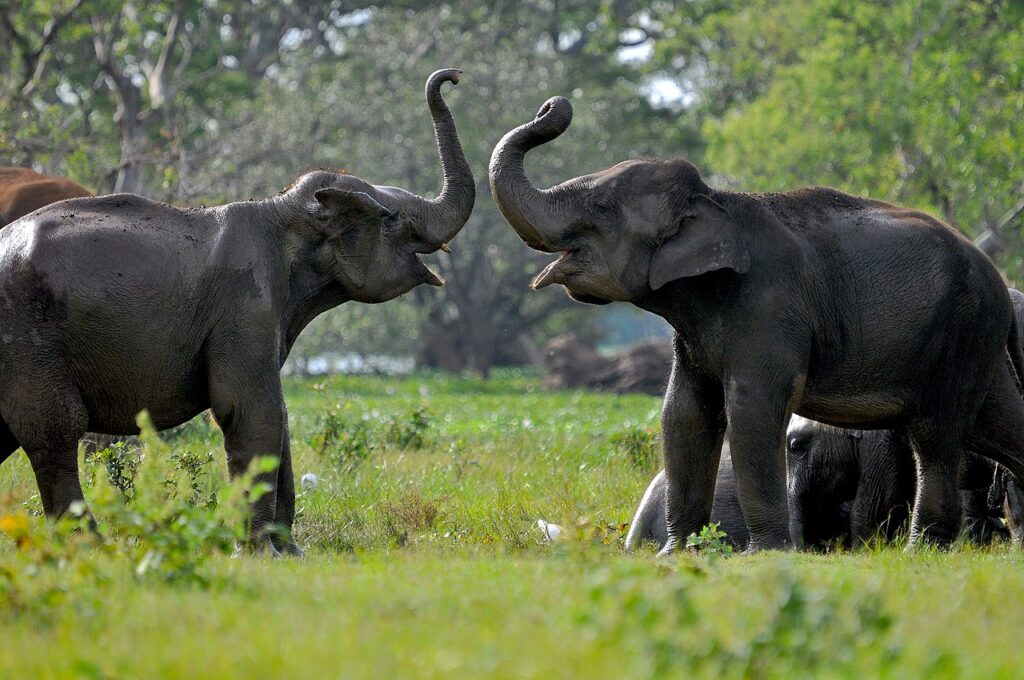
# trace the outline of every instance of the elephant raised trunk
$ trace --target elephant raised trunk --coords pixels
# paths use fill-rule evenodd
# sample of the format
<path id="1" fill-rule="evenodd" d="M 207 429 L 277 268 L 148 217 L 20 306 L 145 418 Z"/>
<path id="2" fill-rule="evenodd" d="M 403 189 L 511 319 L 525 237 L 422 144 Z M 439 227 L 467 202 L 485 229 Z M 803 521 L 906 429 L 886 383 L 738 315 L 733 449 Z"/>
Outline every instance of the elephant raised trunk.
<path id="1" fill-rule="evenodd" d="M 475 201 L 475 183 L 462 149 L 453 117 L 441 94 L 441 87 L 444 82 L 458 83 L 461 70 L 448 68 L 436 71 L 429 76 L 425 88 L 425 95 L 433 120 L 434 130 L 443 172 L 443 182 L 440 194 L 433 200 L 420 199 L 423 217 L 421 231 L 418 236 L 434 250 L 446 247 L 446 243 L 455 236 L 469 218 Z"/>
<path id="2" fill-rule="evenodd" d="M 506 134 L 494 149 L 489 166 L 489 179 L 492 193 L 501 212 L 517 233 L 530 247 L 546 252 L 557 252 L 561 234 L 552 227 L 561 223 L 557 216 L 561 212 L 558 200 L 552 189 L 542 190 L 536 188 L 525 175 L 524 158 L 526 152 L 559 136 L 570 126 L 573 113 L 572 106 L 564 97 L 555 96 L 543 104 L 533 121 L 520 126 Z"/>

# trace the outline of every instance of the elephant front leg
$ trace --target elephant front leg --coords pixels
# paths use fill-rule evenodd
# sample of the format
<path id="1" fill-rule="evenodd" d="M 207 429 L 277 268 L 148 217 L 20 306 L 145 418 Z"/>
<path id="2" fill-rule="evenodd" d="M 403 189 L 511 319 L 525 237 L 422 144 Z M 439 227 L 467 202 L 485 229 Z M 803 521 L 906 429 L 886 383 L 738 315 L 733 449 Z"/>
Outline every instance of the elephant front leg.
<path id="1" fill-rule="evenodd" d="M 727 434 L 730 444 L 740 506 L 750 534 L 747 552 L 769 549 L 788 549 L 794 545 L 790 535 L 785 452 L 785 435 L 796 381 L 784 380 L 781 384 L 769 385 L 741 379 L 732 379 L 726 399 L 728 424 Z"/>
<path id="2" fill-rule="evenodd" d="M 277 487 L 277 499 L 274 524 L 282 530 L 285 534 L 272 534 L 271 539 L 275 548 L 281 553 L 302 556 L 304 553 L 294 540 L 293 533 L 293 528 L 295 516 L 295 490 L 290 448 L 290 439 L 287 424 L 287 414 L 285 420 L 280 464 L 278 468 Z"/>
<path id="3" fill-rule="evenodd" d="M 665 464 L 667 540 L 659 555 L 669 555 L 679 546 L 683 545 L 690 534 L 699 532 L 710 520 L 725 426 L 721 385 L 716 381 L 691 373 L 677 354 L 665 400 L 663 415 L 663 447 Z"/>
<path id="4" fill-rule="evenodd" d="M 249 381 L 233 381 L 230 373 L 213 380 L 211 391 L 211 404 L 214 415 L 224 434 L 229 475 L 233 482 L 248 472 L 252 461 L 258 457 L 271 456 L 283 463 L 285 455 L 286 414 L 279 377 L 275 375 L 273 381 L 267 379 L 256 385 Z M 252 478 L 253 485 L 263 485 L 267 490 L 252 503 L 248 535 L 248 547 L 255 551 L 269 549 L 274 555 L 278 552 L 266 530 L 278 517 L 277 500 L 281 470 L 280 465 L 273 470 L 259 473 Z"/>

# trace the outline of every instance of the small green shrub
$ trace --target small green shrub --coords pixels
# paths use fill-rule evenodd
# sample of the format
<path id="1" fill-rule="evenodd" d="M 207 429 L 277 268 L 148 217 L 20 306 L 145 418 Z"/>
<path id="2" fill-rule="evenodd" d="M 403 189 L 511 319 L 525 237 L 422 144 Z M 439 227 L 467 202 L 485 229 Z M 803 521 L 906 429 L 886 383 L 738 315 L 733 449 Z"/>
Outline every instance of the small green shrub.
<path id="1" fill-rule="evenodd" d="M 733 546 L 727 542 L 727 534 L 719 528 L 719 523 L 712 522 L 702 528 L 699 534 L 690 534 L 686 540 L 686 547 L 699 550 L 704 555 L 712 558 L 719 557 L 726 557 L 732 554 Z"/>
<path id="2" fill-rule="evenodd" d="M 387 424 L 384 434 L 384 440 L 389 444 L 403 448 L 422 449 L 426 444 L 426 433 L 432 425 L 433 419 L 428 412 L 425 407 L 417 407 L 407 414 L 392 416 Z"/>
<path id="3" fill-rule="evenodd" d="M 105 469 L 109 483 L 122 494 L 126 500 L 133 499 L 135 491 L 135 480 L 144 455 L 141 448 L 134 445 L 130 445 L 123 441 L 118 441 L 108 447 L 97 451 L 86 460 L 86 465 L 101 465 Z"/>
<path id="4" fill-rule="evenodd" d="M 661 464 L 659 437 L 656 431 L 648 428 L 631 427 L 613 435 L 611 439 L 611 443 L 616 451 L 623 453 L 627 459 L 635 468 L 646 471 L 656 470 Z"/>
<path id="5" fill-rule="evenodd" d="M 329 413 L 319 419 L 313 436 L 310 441 L 310 445 L 321 458 L 333 458 L 342 471 L 350 472 L 370 457 L 380 446 L 379 436 L 375 433 L 373 425 L 365 415 L 357 416 L 346 410 Z"/>

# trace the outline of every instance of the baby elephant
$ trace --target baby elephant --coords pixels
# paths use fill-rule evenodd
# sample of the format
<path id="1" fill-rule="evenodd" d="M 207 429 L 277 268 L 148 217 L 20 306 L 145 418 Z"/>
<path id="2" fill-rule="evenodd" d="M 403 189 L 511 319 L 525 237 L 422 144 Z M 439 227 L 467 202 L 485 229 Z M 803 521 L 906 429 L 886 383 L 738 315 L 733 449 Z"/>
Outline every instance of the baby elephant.
<path id="1" fill-rule="evenodd" d="M 794 415 L 787 430 L 787 477 L 792 536 L 797 544 L 820 548 L 832 544 L 860 545 L 878 537 L 889 541 L 906 528 L 916 491 L 916 467 L 909 439 L 902 430 L 844 430 Z M 995 474 L 993 463 L 967 452 L 960 460 L 959 485 L 963 520 L 962 529 L 975 543 L 988 543 L 996 536 L 1006 537 L 1006 532 L 988 501 Z"/>
<path id="2" fill-rule="evenodd" d="M 859 431 L 836 428 L 794 415 L 787 430 L 787 476 L 791 534 L 795 545 L 820 548 L 838 544 L 859 545 L 879 536 L 889 541 L 906 525 L 915 495 L 915 466 L 912 450 L 904 433 L 888 430 Z M 972 541 L 982 543 L 1008 534 L 990 506 L 990 490 L 994 476 L 993 465 L 985 459 L 967 453 L 962 463 L 960 493 L 964 519 L 963 527 Z M 718 477 L 711 521 L 717 523 L 737 550 L 747 549 L 748 535 L 739 506 L 729 447 L 725 443 Z M 654 541 L 661 547 L 667 539 L 664 501 L 665 477 L 662 471 L 651 482 L 634 517 L 626 542 L 627 549 L 633 550 L 644 540 Z"/>
<path id="3" fill-rule="evenodd" d="M 711 515 L 711 522 L 718 523 L 719 529 L 725 533 L 728 542 L 737 550 L 745 550 L 749 541 L 746 523 L 739 504 L 729 444 L 724 442 Z M 631 524 L 626 540 L 626 550 L 633 551 L 644 541 L 653 541 L 661 548 L 666 544 L 668 536 L 665 510 L 667 481 L 664 469 L 654 477 L 644 494 Z"/>

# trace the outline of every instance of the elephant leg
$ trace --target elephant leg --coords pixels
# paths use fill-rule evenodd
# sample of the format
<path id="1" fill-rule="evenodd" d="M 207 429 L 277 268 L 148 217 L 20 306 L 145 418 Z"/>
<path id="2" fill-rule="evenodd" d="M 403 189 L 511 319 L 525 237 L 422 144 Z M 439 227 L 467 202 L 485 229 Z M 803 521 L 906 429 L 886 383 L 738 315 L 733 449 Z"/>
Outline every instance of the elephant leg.
<path id="1" fill-rule="evenodd" d="M 37 482 L 45 514 L 51 518 L 58 518 L 64 515 L 74 502 L 85 502 L 78 471 L 78 441 L 86 431 L 88 416 L 80 395 L 67 375 L 52 367 L 48 370 L 42 369 L 33 370 L 33 378 L 22 383 L 31 386 L 21 392 L 16 403 L 3 405 L 4 432 L 0 432 L 0 448 L 5 458 L 20 443 L 31 463 Z"/>
<path id="2" fill-rule="evenodd" d="M 1024 403 L 1007 366 L 1002 364 L 979 412 L 967 441 L 967 449 L 971 452 L 988 458 L 1003 465 L 1017 480 L 1024 480 Z"/>
<path id="3" fill-rule="evenodd" d="M 244 475 L 255 457 L 272 456 L 281 462 L 286 421 L 284 402 L 279 376 L 268 369 L 263 376 L 247 374 L 245 362 L 221 367 L 212 367 L 211 372 L 211 408 L 224 436 L 229 475 L 233 481 Z M 255 550 L 269 549 L 274 554 L 278 553 L 264 530 L 277 518 L 277 496 L 279 469 L 257 474 L 252 481 L 269 489 L 254 501 L 249 522 L 249 548 Z"/>
<path id="4" fill-rule="evenodd" d="M 1018 546 L 1024 546 L 1024 490 L 1011 475 L 1007 475 L 1005 482 L 1005 495 L 1003 507 L 1005 518 L 1012 542 Z"/>
<path id="5" fill-rule="evenodd" d="M 740 504 L 750 535 L 747 553 L 765 549 L 786 549 L 794 545 L 790 532 L 785 451 L 785 437 L 796 381 L 782 381 L 787 387 L 766 385 L 753 386 L 752 382 L 740 379 L 731 381 L 730 393 L 726 395 L 728 420 L 728 436 Z"/>
<path id="6" fill-rule="evenodd" d="M 700 531 L 710 520 L 715 486 L 725 427 L 722 384 L 699 373 L 688 362 L 684 350 L 677 340 L 676 353 L 663 410 L 663 445 L 666 483 L 665 488 L 667 539 L 659 555 L 670 555 L 678 546 L 684 545 L 688 535 Z"/>
<path id="7" fill-rule="evenodd" d="M 953 426 L 933 420 L 920 419 L 910 422 L 908 429 L 917 464 L 917 489 L 912 517 L 908 548 L 922 541 L 935 544 L 941 547 L 948 547 L 959 533 L 962 522 L 962 510 L 959 491 L 961 440 Z"/>
<path id="8" fill-rule="evenodd" d="M 286 530 L 286 535 L 273 534 L 271 538 L 275 548 L 281 553 L 302 556 L 303 552 L 295 542 L 293 536 L 293 528 L 295 516 L 295 489 L 290 447 L 290 439 L 287 424 L 287 414 L 285 414 L 283 439 L 277 481 L 277 497 L 276 512 L 274 522 L 277 526 Z"/>

